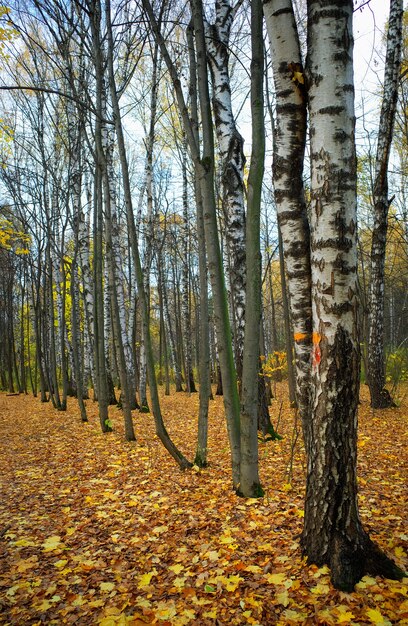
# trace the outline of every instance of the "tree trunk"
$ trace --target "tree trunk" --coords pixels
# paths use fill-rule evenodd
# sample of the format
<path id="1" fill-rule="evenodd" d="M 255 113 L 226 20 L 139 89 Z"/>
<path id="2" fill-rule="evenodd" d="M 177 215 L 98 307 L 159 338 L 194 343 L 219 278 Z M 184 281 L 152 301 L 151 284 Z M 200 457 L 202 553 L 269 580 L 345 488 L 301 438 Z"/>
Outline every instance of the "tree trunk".
<path id="1" fill-rule="evenodd" d="M 229 68 L 229 42 L 234 13 L 229 0 L 218 0 L 215 5 L 216 15 L 215 22 L 210 25 L 206 24 L 206 44 L 213 89 L 212 101 L 215 125 L 221 160 L 222 205 L 225 223 L 225 232 L 229 273 L 229 287 L 231 291 L 233 342 L 237 378 L 240 386 L 242 379 L 245 319 L 245 299 L 246 281 L 245 258 L 246 254 L 245 233 L 244 173 L 245 159 L 243 148 L 244 141 L 237 128 L 232 108 Z"/>
<path id="2" fill-rule="evenodd" d="M 190 467 L 190 463 L 172 441 L 165 427 L 161 413 L 155 373 L 153 353 L 150 334 L 148 305 L 143 283 L 143 275 L 137 241 L 137 235 L 135 225 L 129 176 L 129 171 L 117 92 L 113 64 L 113 47 L 112 26 L 108 18 L 108 61 L 109 81 L 115 127 L 118 144 L 118 148 L 122 177 L 128 227 L 140 303 L 143 331 L 146 342 L 147 367 L 152 405 L 155 422 L 156 433 L 164 446 L 182 469 Z M 110 16 L 110 2 L 107 0 L 107 15 Z"/>
<path id="3" fill-rule="evenodd" d="M 241 441 L 240 492 L 244 497 L 257 497 L 263 495 L 258 472 L 258 398 L 262 283 L 261 276 L 260 227 L 260 217 L 262 186 L 264 170 L 265 142 L 263 84 L 264 49 L 262 31 L 263 22 L 262 5 L 260 0 L 251 0 L 251 47 L 252 51 L 251 70 L 252 153 L 248 182 L 248 198 L 246 240 L 246 290 L 245 301 L 251 303 L 246 312 L 243 357 L 241 402 Z"/>
<path id="4" fill-rule="evenodd" d="M 305 431 L 309 409 L 310 377 L 311 317 L 311 296 L 310 292 L 311 276 L 309 245 L 310 236 L 306 210 L 303 181 L 303 166 L 306 136 L 306 97 L 299 41 L 291 0 L 269 0 L 263 4 L 271 50 L 276 99 L 276 120 L 273 131 L 273 182 L 279 227 L 282 236 L 288 282 L 288 288 L 295 345 L 296 381 L 296 398 Z M 288 353 L 288 363 L 292 356 Z"/>
<path id="5" fill-rule="evenodd" d="M 388 211 L 391 202 L 388 197 L 388 167 L 398 95 L 401 61 L 403 0 L 391 0 L 387 39 L 387 48 L 385 66 L 384 91 L 379 124 L 373 194 L 374 216 L 374 226 L 372 235 L 371 258 L 371 273 L 369 303 L 369 334 L 367 363 L 368 367 L 368 381 L 371 399 L 371 407 L 376 408 L 383 408 L 395 406 L 389 392 L 385 387 L 384 326 L 385 261 L 388 223 Z"/>
<path id="6" fill-rule="evenodd" d="M 78 296 L 77 265 L 77 239 L 76 237 L 75 247 L 76 247 L 72 261 L 71 268 L 70 286 L 71 304 L 71 326 L 73 357 L 73 361 L 77 386 L 77 399 L 80 411 L 82 423 L 88 421 L 84 399 L 84 393 L 82 385 L 83 380 L 81 368 L 80 351 L 80 343 L 79 334 L 80 322 Z"/>
<path id="7" fill-rule="evenodd" d="M 190 300 L 190 239 L 189 218 L 188 209 L 189 205 L 188 200 L 188 183 L 187 160 L 187 147 L 185 139 L 183 137 L 182 154 L 183 197 L 183 253 L 182 278 L 182 299 L 181 303 L 182 313 L 182 321 L 184 352 L 184 366 L 186 390 L 188 394 L 196 392 L 192 363 L 191 319 Z"/>
<path id="8" fill-rule="evenodd" d="M 359 385 L 360 361 L 357 321 L 356 161 L 354 139 L 354 112 L 352 15 L 354 2 L 339 0 L 323 7 L 320 0 L 311 0 L 308 4 L 308 70 L 311 148 L 311 234 L 312 299 L 313 305 L 312 399 L 313 412 L 306 433 L 306 448 L 308 456 L 304 528 L 302 538 L 303 552 L 312 563 L 330 565 L 332 581 L 336 588 L 350 591 L 365 572 L 400 578 L 403 574 L 370 540 L 361 525 L 357 503 L 356 457 L 357 451 L 357 409 Z"/>
<path id="9" fill-rule="evenodd" d="M 296 375 L 293 363 L 293 348 L 291 316 L 286 277 L 283 245 L 281 231 L 278 225 L 279 249 L 279 260 L 281 284 L 283 312 L 285 333 L 285 341 L 287 361 L 288 375 L 289 399 L 292 407 L 297 407 L 296 388 Z"/>
<path id="10" fill-rule="evenodd" d="M 199 386 L 199 408 L 197 442 L 195 458 L 194 462 L 200 467 L 207 466 L 208 424 L 208 415 L 209 399 L 211 395 L 210 358 L 209 306 L 208 297 L 208 279 L 205 236 L 203 203 L 201 191 L 195 170 L 194 173 L 194 187 L 196 210 L 198 257 L 199 271 L 199 316 L 197 344 L 198 356 Z M 187 37 L 189 56 L 190 82 L 189 88 L 190 98 L 190 112 L 195 142 L 199 146 L 199 137 L 197 77 L 196 59 L 192 24 L 187 28 Z"/>

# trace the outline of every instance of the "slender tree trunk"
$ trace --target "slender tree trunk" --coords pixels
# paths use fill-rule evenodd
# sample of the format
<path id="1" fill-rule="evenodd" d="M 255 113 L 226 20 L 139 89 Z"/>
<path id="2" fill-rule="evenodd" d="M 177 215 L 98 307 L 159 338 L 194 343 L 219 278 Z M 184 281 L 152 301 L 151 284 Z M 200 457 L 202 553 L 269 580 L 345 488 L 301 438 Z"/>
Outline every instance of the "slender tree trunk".
<path id="1" fill-rule="evenodd" d="M 208 277 L 204 222 L 203 201 L 200 186 L 194 171 L 194 187 L 196 212 L 198 256 L 199 272 L 199 312 L 198 337 L 197 344 L 199 357 L 198 361 L 199 381 L 199 408 L 197 442 L 195 462 L 199 467 L 207 466 L 208 424 L 208 417 L 209 399 L 211 395 L 210 360 L 209 308 L 208 297 Z M 197 74 L 196 59 L 192 23 L 187 30 L 187 36 L 189 55 L 190 83 L 189 87 L 191 118 L 195 143 L 199 146 L 199 136 L 197 80 Z"/>
<path id="2" fill-rule="evenodd" d="M 200 184 L 204 210 L 204 224 L 209 270 L 214 300 L 214 319 L 217 332 L 218 348 L 223 384 L 223 395 L 231 452 L 233 484 L 236 489 L 240 480 L 240 408 L 234 359 L 232 349 L 229 316 L 221 252 L 217 227 L 216 208 L 214 189 L 214 146 L 207 72 L 202 0 L 192 0 L 192 7 L 196 46 L 198 87 L 203 134 L 203 153 L 201 159 L 196 158 L 197 173 Z"/>
<path id="3" fill-rule="evenodd" d="M 385 386 L 384 328 L 385 284 L 385 262 L 388 222 L 388 210 L 391 202 L 388 197 L 388 167 L 398 95 L 401 61 L 403 0 L 391 0 L 387 39 L 387 47 L 385 67 L 384 90 L 379 125 L 373 194 L 374 216 L 374 226 L 372 235 L 371 258 L 371 273 L 369 301 L 369 334 L 367 363 L 368 367 L 368 381 L 371 399 L 371 407 L 376 408 L 383 408 L 395 406 L 389 393 Z"/>
<path id="4" fill-rule="evenodd" d="M 50 391 L 52 403 L 56 409 L 61 410 L 61 403 L 59 389 L 59 385 L 57 369 L 57 358 L 55 332 L 55 320 L 53 296 L 53 270 L 50 249 L 51 243 L 51 233 L 48 232 L 49 241 L 47 243 L 47 264 L 48 270 L 47 283 L 47 309 L 49 348 L 49 361 Z"/>
<path id="5" fill-rule="evenodd" d="M 182 320 L 184 353 L 184 365 L 186 390 L 189 394 L 196 391 L 193 372 L 192 361 L 191 321 L 190 300 L 190 239 L 189 218 L 188 207 L 189 209 L 188 196 L 187 159 L 187 145 L 184 137 L 182 149 L 182 164 L 183 186 L 183 245 L 182 286 L 182 300 L 181 304 L 182 310 Z"/>
<path id="6" fill-rule="evenodd" d="M 222 202 L 225 224 L 225 232 L 229 272 L 229 285 L 231 292 L 233 341 L 237 378 L 240 385 L 242 376 L 245 317 L 246 263 L 244 181 L 245 156 L 243 150 L 244 141 L 237 128 L 232 108 L 229 68 L 229 41 L 234 12 L 229 0 L 218 0 L 215 5 L 216 17 L 214 24 L 206 25 L 206 36 L 207 52 L 211 74 L 213 90 L 212 100 L 215 124 L 221 159 Z"/>
<path id="7" fill-rule="evenodd" d="M 199 275 L 200 295 L 199 300 L 200 308 L 199 331 L 200 350 L 199 371 L 199 378 L 200 382 L 199 393 L 199 407 L 198 424 L 197 445 L 196 449 L 195 462 L 199 467 L 207 466 L 208 415 L 209 399 L 211 395 L 210 370 L 209 323 L 208 290 L 208 284 L 204 228 L 203 219 L 203 210 L 201 194 L 199 187 L 195 180 L 198 249 L 199 259 Z"/>
<path id="8" fill-rule="evenodd" d="M 311 305 L 310 284 L 311 276 L 309 246 L 310 237 L 306 211 L 303 181 L 303 165 L 306 136 L 306 97 L 299 41 L 291 0 L 268 0 L 263 4 L 271 50 L 276 98 L 276 121 L 274 125 L 273 146 L 273 180 L 279 227 L 282 235 L 283 247 L 288 278 L 288 287 L 295 345 L 297 401 L 302 418 L 303 428 L 306 433 L 309 410 L 311 326 Z M 288 351 L 288 364 L 291 357 Z"/>
<path id="9" fill-rule="evenodd" d="M 124 191 L 124 195 L 128 227 L 140 303 L 143 330 L 146 344 L 147 367 L 154 419 L 157 435 L 169 453 L 176 461 L 183 470 L 192 464 L 187 460 L 171 439 L 165 427 L 161 413 L 155 373 L 153 353 L 150 334 L 148 305 L 143 283 L 143 274 L 137 242 L 137 235 L 135 225 L 129 176 L 129 171 L 117 92 L 113 64 L 113 43 L 112 26 L 110 22 L 110 1 L 106 0 L 106 7 L 108 39 L 108 62 L 109 82 L 118 147 Z"/>
<path id="10" fill-rule="evenodd" d="M 246 497 L 257 497 L 263 495 L 258 472 L 258 396 L 262 282 L 261 276 L 260 225 L 260 215 L 265 149 L 264 107 L 263 90 L 263 68 L 264 52 L 262 31 L 263 17 L 261 0 L 251 0 L 251 45 L 252 49 L 251 70 L 252 155 L 248 181 L 248 200 L 246 238 L 246 293 L 245 300 L 251 304 L 246 313 L 243 358 L 241 404 L 241 441 L 240 492 Z"/>
<path id="11" fill-rule="evenodd" d="M 83 380 L 81 368 L 79 330 L 80 326 L 79 315 L 79 308 L 78 295 L 79 287 L 77 279 L 77 250 L 76 248 L 71 265 L 70 291 L 71 299 L 71 330 L 72 338 L 73 360 L 77 389 L 77 399 L 81 416 L 81 421 L 84 422 L 88 421 L 84 399 L 84 391 L 82 386 Z"/>

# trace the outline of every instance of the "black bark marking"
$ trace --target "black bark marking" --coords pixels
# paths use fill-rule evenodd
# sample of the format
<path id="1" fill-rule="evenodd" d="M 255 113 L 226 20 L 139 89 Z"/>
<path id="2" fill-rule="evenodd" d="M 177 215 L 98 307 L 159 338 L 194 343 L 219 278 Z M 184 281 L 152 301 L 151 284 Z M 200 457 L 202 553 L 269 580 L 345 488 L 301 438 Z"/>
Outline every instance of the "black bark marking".
<path id="1" fill-rule="evenodd" d="M 320 114 L 337 115 L 338 115 L 342 113 L 344 111 L 344 107 L 342 106 L 335 106 L 333 105 L 331 106 L 324 107 L 318 110 L 319 115 Z"/>

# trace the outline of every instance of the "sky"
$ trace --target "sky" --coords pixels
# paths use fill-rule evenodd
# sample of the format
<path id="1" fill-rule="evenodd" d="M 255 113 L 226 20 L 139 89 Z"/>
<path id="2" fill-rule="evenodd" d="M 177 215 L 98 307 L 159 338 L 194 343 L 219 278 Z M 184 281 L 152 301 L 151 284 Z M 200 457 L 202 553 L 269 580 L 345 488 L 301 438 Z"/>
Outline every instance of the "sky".
<path id="1" fill-rule="evenodd" d="M 379 97 L 384 76 L 385 45 L 384 36 L 384 27 L 389 15 L 390 0 L 371 0 L 360 10 L 356 10 L 353 17 L 354 29 L 354 65 L 355 87 L 355 106 L 357 121 L 356 136 L 357 148 L 362 146 L 367 129 L 377 132 L 380 103 Z M 404 1 L 404 8 L 407 9 L 407 1 Z M 364 0 L 360 0 L 360 4 L 364 4 Z"/>
<path id="2" fill-rule="evenodd" d="M 362 9 L 354 12 L 354 66 L 356 87 L 362 86 L 367 87 L 377 86 L 383 75 L 383 66 L 384 44 L 383 39 L 384 27 L 389 14 L 389 0 L 370 0 L 369 4 L 365 5 Z"/>

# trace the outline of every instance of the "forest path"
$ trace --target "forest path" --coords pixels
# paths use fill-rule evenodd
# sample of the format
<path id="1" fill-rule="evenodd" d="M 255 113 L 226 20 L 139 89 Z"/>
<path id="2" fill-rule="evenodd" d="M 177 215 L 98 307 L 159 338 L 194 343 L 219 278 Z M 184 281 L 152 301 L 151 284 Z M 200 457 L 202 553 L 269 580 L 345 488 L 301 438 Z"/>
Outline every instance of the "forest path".
<path id="1" fill-rule="evenodd" d="M 248 624 L 408 624 L 407 585 L 366 576 L 351 595 L 332 589 L 327 569 L 305 566 L 298 547 L 302 521 L 304 458 L 300 443 L 296 447 L 292 485 L 286 483 L 293 421 L 285 384 L 278 384 L 271 412 L 274 424 L 282 403 L 279 431 L 284 440 L 260 445 L 261 475 L 267 496 L 260 500 L 241 500 L 230 490 L 230 468 L 221 397 L 211 403 L 209 452 L 210 466 L 204 470 L 180 471 L 155 437 L 152 416 L 133 413 L 138 442 L 125 443 L 121 415 L 115 407 L 109 410 L 116 431 L 106 436 L 100 433 L 96 403 L 86 401 L 90 422 L 82 425 L 75 400 L 70 398 L 68 412 L 60 412 L 30 396 L 0 394 L 1 482 L 0 521 L 0 624 L 29 625 L 160 624 L 165 625 Z M 407 569 L 407 458 L 408 416 L 407 395 L 400 408 L 371 412 L 364 387 L 360 408 L 359 469 L 361 516 L 373 539 Z M 162 398 L 164 416 L 171 435 L 189 458 L 194 457 L 198 396 L 181 393 Z"/>

